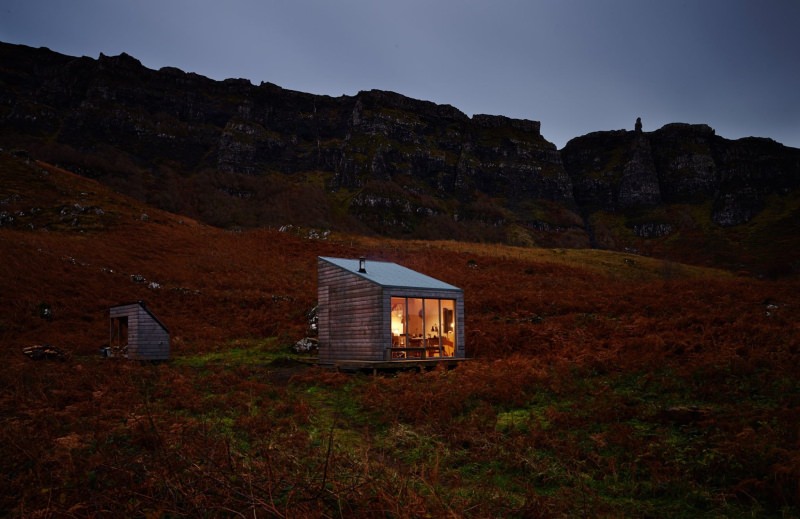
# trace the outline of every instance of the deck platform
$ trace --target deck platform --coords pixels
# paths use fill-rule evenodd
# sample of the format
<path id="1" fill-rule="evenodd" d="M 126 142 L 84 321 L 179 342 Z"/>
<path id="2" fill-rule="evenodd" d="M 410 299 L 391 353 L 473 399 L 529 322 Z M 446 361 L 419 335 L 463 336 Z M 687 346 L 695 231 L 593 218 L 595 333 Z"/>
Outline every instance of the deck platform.
<path id="1" fill-rule="evenodd" d="M 470 360 L 466 358 L 427 358 L 425 359 L 401 359 L 374 361 L 356 360 L 338 360 L 331 364 L 320 364 L 320 366 L 334 368 L 338 371 L 349 372 L 370 372 L 374 374 L 385 371 L 400 371 L 415 370 L 420 372 L 434 369 L 441 364 L 448 369 L 452 369 L 456 367 L 461 363 Z"/>

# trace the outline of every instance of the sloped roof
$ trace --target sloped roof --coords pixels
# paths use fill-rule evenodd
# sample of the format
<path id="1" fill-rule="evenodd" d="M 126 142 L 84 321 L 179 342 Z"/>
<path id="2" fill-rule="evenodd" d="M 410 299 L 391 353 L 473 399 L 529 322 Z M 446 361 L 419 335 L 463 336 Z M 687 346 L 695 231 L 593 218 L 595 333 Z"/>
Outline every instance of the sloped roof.
<path id="1" fill-rule="evenodd" d="M 151 312 L 144 301 L 139 300 L 134 302 L 118 304 L 111 307 L 111 309 L 120 308 L 126 306 L 130 306 L 137 305 L 143 309 L 165 332 L 169 333 L 168 329 L 162 321 Z"/>
<path id="2" fill-rule="evenodd" d="M 359 259 L 352 259 L 325 257 L 320 257 L 320 259 L 343 269 L 353 274 L 369 280 L 381 286 L 397 288 L 413 288 L 437 290 L 455 290 L 460 291 L 462 289 L 392 262 L 383 262 L 366 260 L 366 273 L 359 272 Z"/>

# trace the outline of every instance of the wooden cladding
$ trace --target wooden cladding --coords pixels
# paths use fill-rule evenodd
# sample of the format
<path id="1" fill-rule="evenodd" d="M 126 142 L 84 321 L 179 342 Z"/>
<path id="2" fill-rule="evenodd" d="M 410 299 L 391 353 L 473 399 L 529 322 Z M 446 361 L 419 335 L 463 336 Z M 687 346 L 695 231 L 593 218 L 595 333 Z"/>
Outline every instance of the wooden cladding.
<path id="1" fill-rule="evenodd" d="M 110 312 L 110 337 L 109 341 L 110 353 L 115 356 L 123 356 L 131 359 L 144 360 L 168 360 L 170 353 L 170 343 L 169 334 L 163 324 L 140 302 L 111 307 Z"/>
<path id="2" fill-rule="evenodd" d="M 382 321 L 381 310 L 381 287 L 330 264 L 321 264 L 319 271 L 319 300 L 320 362 L 330 362 L 337 359 L 383 360 L 383 352 L 375 346 L 376 339 L 380 337 Z"/>

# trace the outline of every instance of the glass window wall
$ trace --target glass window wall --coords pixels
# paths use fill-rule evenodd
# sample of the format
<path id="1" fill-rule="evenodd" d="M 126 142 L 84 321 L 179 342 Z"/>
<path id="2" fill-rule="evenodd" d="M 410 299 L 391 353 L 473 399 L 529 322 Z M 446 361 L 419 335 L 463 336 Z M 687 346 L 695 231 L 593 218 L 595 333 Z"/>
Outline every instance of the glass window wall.
<path id="1" fill-rule="evenodd" d="M 391 297 L 391 306 L 392 358 L 414 358 L 453 357 L 455 353 L 456 339 L 455 300 L 450 299 Z"/>

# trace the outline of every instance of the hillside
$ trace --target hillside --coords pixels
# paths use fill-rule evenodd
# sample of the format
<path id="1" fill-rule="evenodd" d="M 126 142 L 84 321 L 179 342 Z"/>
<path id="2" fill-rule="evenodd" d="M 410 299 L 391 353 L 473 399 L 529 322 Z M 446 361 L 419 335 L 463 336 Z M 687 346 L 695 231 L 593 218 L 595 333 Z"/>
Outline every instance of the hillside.
<path id="1" fill-rule="evenodd" d="M 500 517 L 584 515 L 671 517 L 797 515 L 800 469 L 799 285 L 794 279 L 775 282 L 635 255 L 595 250 L 544 249 L 446 241 L 393 240 L 296 228 L 229 232 L 147 206 L 102 184 L 47 164 L 2 152 L 0 156 L 0 348 L 0 515 L 227 516 L 233 511 L 255 516 L 290 517 L 311 515 Z M 351 257 L 362 255 L 401 263 L 465 289 L 468 363 L 452 371 L 373 377 L 328 372 L 300 362 L 288 347 L 305 333 L 305 313 L 316 301 L 315 257 L 319 255 Z M 101 359 L 97 350 L 108 341 L 108 306 L 143 299 L 172 332 L 173 361 L 158 366 Z M 48 343 L 68 351 L 67 362 L 32 361 L 20 353 L 25 346 Z"/>
<path id="2" fill-rule="evenodd" d="M 670 124 L 654 131 L 614 130 L 574 138 L 560 151 L 542 136 L 540 122 L 493 115 L 467 116 L 454 108 L 378 90 L 333 98 L 286 90 L 270 83 L 255 85 L 244 79 L 213 80 L 171 67 L 151 71 L 130 55 L 73 58 L 43 49 L 0 43 L 0 145 L 100 181 L 149 204 L 227 229 L 292 225 L 405 239 L 449 239 L 517 245 L 614 250 L 774 277 L 794 275 L 800 270 L 797 239 L 800 222 L 800 151 L 765 138 L 725 140 L 706 125 Z"/>

